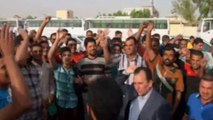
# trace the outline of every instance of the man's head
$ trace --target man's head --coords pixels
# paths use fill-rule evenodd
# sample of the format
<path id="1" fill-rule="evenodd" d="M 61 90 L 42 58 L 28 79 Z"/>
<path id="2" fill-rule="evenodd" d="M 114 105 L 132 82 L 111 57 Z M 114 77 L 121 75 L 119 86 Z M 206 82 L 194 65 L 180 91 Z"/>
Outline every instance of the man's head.
<path id="1" fill-rule="evenodd" d="M 71 53 L 75 53 L 77 49 L 77 40 L 73 38 L 69 38 L 71 39 L 68 39 L 67 43 L 67 47 L 69 47 L 71 51 Z"/>
<path id="2" fill-rule="evenodd" d="M 201 61 L 203 58 L 203 53 L 201 51 L 197 50 L 191 50 L 190 53 L 190 63 L 193 70 L 197 70 L 200 69 L 201 65 Z"/>
<path id="3" fill-rule="evenodd" d="M 50 47 L 49 48 L 49 44 L 48 41 L 41 41 L 40 45 L 42 46 L 43 55 L 47 55 Z"/>
<path id="4" fill-rule="evenodd" d="M 71 63 L 70 60 L 71 52 L 69 47 L 63 47 L 60 49 L 60 53 L 62 60 L 62 64 L 67 66 L 68 65 L 72 64 Z"/>
<path id="5" fill-rule="evenodd" d="M 93 32 L 90 30 L 89 29 L 86 33 L 86 38 L 93 38 Z"/>
<path id="6" fill-rule="evenodd" d="M 195 36 L 190 36 L 190 42 L 193 43 L 195 38 L 193 37 Z"/>
<path id="7" fill-rule="evenodd" d="M 168 35 L 163 35 L 162 40 L 163 41 L 163 45 L 167 45 L 169 41 L 170 40 Z"/>
<path id="8" fill-rule="evenodd" d="M 66 35 L 70 32 L 66 29 L 62 29 L 61 31 L 65 33 Z"/>
<path id="9" fill-rule="evenodd" d="M 120 38 L 122 38 L 122 32 L 120 31 L 116 31 L 115 33 L 115 37 Z"/>
<path id="10" fill-rule="evenodd" d="M 38 61 L 42 61 L 42 57 L 43 51 L 41 44 L 32 44 L 31 47 L 31 55 L 33 59 L 33 60 Z"/>
<path id="11" fill-rule="evenodd" d="M 72 38 L 72 35 L 69 33 L 67 33 L 65 38 L 68 40 Z"/>
<path id="12" fill-rule="evenodd" d="M 30 38 L 34 38 L 35 37 L 37 32 L 35 31 L 37 30 L 30 30 L 29 35 Z"/>
<path id="13" fill-rule="evenodd" d="M 154 51 L 154 52 L 158 53 L 159 52 L 160 42 L 159 44 L 159 39 L 155 38 L 152 38 L 151 41 L 152 48 Z"/>
<path id="14" fill-rule="evenodd" d="M 188 43 L 186 39 L 182 39 L 179 44 L 179 47 L 180 49 L 187 48 L 187 43 Z"/>
<path id="15" fill-rule="evenodd" d="M 100 78 L 93 82 L 88 86 L 88 107 L 87 109 L 92 119 L 101 120 L 116 120 L 121 108 L 122 104 L 122 92 L 120 88 L 117 84 L 112 78 L 104 77 L 102 78 Z"/>
<path id="16" fill-rule="evenodd" d="M 115 54 L 120 54 L 122 51 L 122 49 L 120 45 L 114 44 L 116 45 L 113 45 L 112 49 L 112 53 Z"/>
<path id="17" fill-rule="evenodd" d="M 200 38 L 196 38 L 193 43 L 193 49 L 197 50 L 202 51 L 204 44 L 203 40 Z"/>
<path id="18" fill-rule="evenodd" d="M 52 44 L 53 44 L 56 39 L 56 33 L 52 33 L 50 36 L 50 40 Z"/>
<path id="19" fill-rule="evenodd" d="M 96 41 L 92 38 L 86 38 L 84 42 L 84 45 L 86 49 L 87 54 L 90 56 L 96 56 L 96 52 L 98 52 L 96 50 L 97 46 L 96 45 Z"/>
<path id="20" fill-rule="evenodd" d="M 152 35 L 152 37 L 157 39 L 160 40 L 160 34 L 156 33 Z"/>
<path id="21" fill-rule="evenodd" d="M 122 41 L 121 38 L 115 37 L 110 41 L 112 41 L 112 45 L 116 45 L 114 44 L 118 45 L 122 45 Z"/>
<path id="22" fill-rule="evenodd" d="M 46 36 L 41 36 L 41 40 L 44 41 L 48 41 L 48 37 Z"/>
<path id="23" fill-rule="evenodd" d="M 137 92 L 139 96 L 144 96 L 150 91 L 153 86 L 152 74 L 149 68 L 142 67 L 138 67 L 134 72 L 134 76 L 133 81 L 134 87 Z"/>
<path id="24" fill-rule="evenodd" d="M 125 42 L 125 46 L 124 49 L 126 54 L 129 55 L 136 54 L 136 38 L 134 37 L 128 37 Z"/>
<path id="25" fill-rule="evenodd" d="M 202 100 L 206 102 L 213 102 L 213 76 L 210 74 L 205 74 L 201 79 L 201 81 L 199 87 L 199 91 L 201 99 Z"/>
<path id="26" fill-rule="evenodd" d="M 163 64 L 167 66 L 172 66 L 174 63 L 176 59 L 176 53 L 172 45 L 171 44 L 167 44 L 165 47 L 165 49 L 163 55 Z"/>

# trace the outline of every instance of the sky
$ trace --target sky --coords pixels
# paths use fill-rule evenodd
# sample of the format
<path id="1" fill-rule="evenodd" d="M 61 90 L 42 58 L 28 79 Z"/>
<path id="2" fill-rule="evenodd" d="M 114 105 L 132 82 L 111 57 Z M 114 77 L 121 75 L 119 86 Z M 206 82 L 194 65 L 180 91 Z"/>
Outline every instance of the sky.
<path id="1" fill-rule="evenodd" d="M 147 6 L 151 5 L 151 0 L 1 0 L 0 8 L 1 12 L 0 13 L 0 17 L 8 18 L 12 18 L 14 15 L 18 15 L 22 17 L 25 17 L 29 15 L 36 16 L 40 18 L 41 18 L 48 15 L 52 16 L 56 16 L 55 15 L 56 10 L 67 9 L 73 10 L 74 12 L 74 16 L 83 17 L 94 17 L 98 15 L 98 13 L 112 13 L 125 8 Z M 165 17 L 171 15 L 172 3 L 173 0 L 154 0 L 154 4 L 156 8 L 160 13 L 160 17 Z"/>

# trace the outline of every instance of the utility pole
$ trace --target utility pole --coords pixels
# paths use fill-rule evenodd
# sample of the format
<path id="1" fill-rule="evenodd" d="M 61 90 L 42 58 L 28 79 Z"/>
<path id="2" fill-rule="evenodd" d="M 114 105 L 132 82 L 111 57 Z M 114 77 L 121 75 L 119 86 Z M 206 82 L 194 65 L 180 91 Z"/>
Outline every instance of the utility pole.
<path id="1" fill-rule="evenodd" d="M 155 10 L 154 5 L 154 0 L 151 0 L 152 11 L 153 13 L 152 14 L 154 15 L 154 8 Z"/>

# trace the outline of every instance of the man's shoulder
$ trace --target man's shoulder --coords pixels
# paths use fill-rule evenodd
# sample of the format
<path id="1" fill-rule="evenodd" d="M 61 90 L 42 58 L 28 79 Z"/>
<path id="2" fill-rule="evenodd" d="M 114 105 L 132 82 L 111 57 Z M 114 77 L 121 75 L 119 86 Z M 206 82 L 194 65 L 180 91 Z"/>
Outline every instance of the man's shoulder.
<path id="1" fill-rule="evenodd" d="M 194 93 L 192 94 L 191 94 L 188 100 L 188 102 L 193 101 L 200 98 L 198 97 L 200 96 L 199 93 Z"/>
<path id="2" fill-rule="evenodd" d="M 153 98 L 150 100 L 156 101 L 152 103 L 157 105 L 155 106 L 165 104 L 169 104 L 157 91 L 153 89 L 152 93 L 150 97 L 151 97 Z"/>

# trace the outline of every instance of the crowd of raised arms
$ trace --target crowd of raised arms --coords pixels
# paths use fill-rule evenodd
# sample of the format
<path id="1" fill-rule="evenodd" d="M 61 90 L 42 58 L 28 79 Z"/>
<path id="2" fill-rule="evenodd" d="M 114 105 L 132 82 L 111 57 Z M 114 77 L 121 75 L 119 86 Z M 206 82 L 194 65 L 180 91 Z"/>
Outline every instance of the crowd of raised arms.
<path id="1" fill-rule="evenodd" d="M 42 36 L 45 26 L 51 21 L 51 17 L 46 17 L 37 31 L 31 31 L 23 30 L 19 31 L 19 36 L 10 31 L 10 26 L 5 24 L 0 31 L 0 120 L 213 120 L 213 48 L 209 51 L 202 51 L 205 42 L 200 38 L 194 38 L 192 35 L 189 40 L 184 39 L 181 35 L 171 38 L 167 35 L 151 34 L 154 27 L 154 22 L 141 23 L 140 27 L 136 33 L 128 33 L 129 37 L 122 41 L 122 32 L 116 30 L 114 38 L 108 38 L 109 30 L 98 30 L 96 34 L 89 30 L 86 33 L 86 37 L 81 46 L 81 50 L 77 49 L 77 40 L 73 38 L 71 33 L 65 29 L 60 29 L 49 36 Z M 213 44 L 213 39 L 210 43 Z"/>

